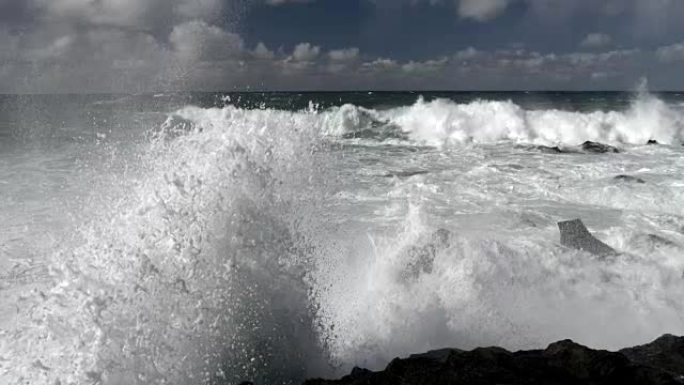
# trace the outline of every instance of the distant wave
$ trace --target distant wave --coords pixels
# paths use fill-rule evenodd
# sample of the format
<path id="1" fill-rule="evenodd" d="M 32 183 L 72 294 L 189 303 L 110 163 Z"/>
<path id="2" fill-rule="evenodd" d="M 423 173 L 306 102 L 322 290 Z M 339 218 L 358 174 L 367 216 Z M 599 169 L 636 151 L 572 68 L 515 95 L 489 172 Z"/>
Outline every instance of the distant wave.
<path id="1" fill-rule="evenodd" d="M 365 130 L 392 127 L 415 142 L 435 146 L 450 146 L 468 143 L 483 144 L 505 141 L 543 145 L 578 145 L 586 141 L 592 141 L 615 144 L 640 145 L 652 140 L 665 144 L 680 144 L 684 139 L 684 112 L 651 95 L 641 92 L 627 111 L 608 111 L 578 112 L 553 109 L 545 110 L 527 110 L 510 101 L 492 101 L 480 100 L 465 104 L 458 104 L 445 98 L 426 102 L 421 98 L 411 106 L 379 111 L 349 105 L 333 108 L 322 113 L 322 125 L 326 133 L 342 136 Z"/>

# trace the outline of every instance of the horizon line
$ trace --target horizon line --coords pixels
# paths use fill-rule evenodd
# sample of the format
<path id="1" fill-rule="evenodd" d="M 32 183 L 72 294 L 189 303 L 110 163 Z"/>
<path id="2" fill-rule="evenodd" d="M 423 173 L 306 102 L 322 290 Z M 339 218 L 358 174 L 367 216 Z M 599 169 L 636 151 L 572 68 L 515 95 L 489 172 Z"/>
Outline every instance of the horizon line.
<path id="1" fill-rule="evenodd" d="M 641 91 L 632 89 L 626 90 L 611 89 L 603 90 L 545 90 L 541 89 L 537 90 L 495 90 L 491 89 L 477 90 L 414 90 L 409 89 L 403 90 L 389 90 L 362 89 L 358 90 L 221 90 L 217 91 L 187 90 L 161 91 L 131 92 L 106 92 L 102 91 L 84 92 L 20 92 L 16 93 L 6 92 L 0 92 L 0 96 L 78 96 L 101 95 L 140 96 L 182 94 L 273 94 L 279 93 L 283 94 L 287 93 L 291 94 L 295 93 L 306 94 L 345 93 L 430 93 L 539 93 L 637 93 Z M 684 90 L 646 90 L 650 93 L 684 93 Z"/>

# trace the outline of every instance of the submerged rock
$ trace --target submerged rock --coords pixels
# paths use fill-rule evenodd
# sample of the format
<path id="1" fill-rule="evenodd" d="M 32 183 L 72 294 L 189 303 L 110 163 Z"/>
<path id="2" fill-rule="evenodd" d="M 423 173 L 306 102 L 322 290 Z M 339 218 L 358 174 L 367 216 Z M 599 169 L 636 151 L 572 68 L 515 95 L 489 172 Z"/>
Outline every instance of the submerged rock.
<path id="1" fill-rule="evenodd" d="M 647 145 L 657 145 L 660 143 L 657 140 L 651 139 L 649 141 L 648 139 Z"/>
<path id="2" fill-rule="evenodd" d="M 632 183 L 645 184 L 646 182 L 642 179 L 634 176 L 626 175 L 619 175 L 613 178 L 616 181 Z"/>
<path id="3" fill-rule="evenodd" d="M 536 149 L 543 153 L 548 154 L 559 154 L 566 153 L 560 147 L 556 146 L 551 147 L 549 146 L 537 146 Z"/>
<path id="4" fill-rule="evenodd" d="M 433 272 L 434 260 L 439 253 L 449 247 L 451 234 L 447 229 L 440 229 L 419 240 L 416 244 L 412 245 L 401 251 L 401 258 L 408 262 L 402 272 L 402 278 L 406 281 L 411 281 L 416 279 L 422 274 L 430 274 Z"/>
<path id="5" fill-rule="evenodd" d="M 543 350 L 512 352 L 496 347 L 476 349 L 468 352 L 455 349 L 445 349 L 393 360 L 383 371 L 376 372 L 355 368 L 351 375 L 333 381 L 319 379 L 306 381 L 304 385 L 428 385 L 478 385 L 511 384 L 579 385 L 618 384 L 622 385 L 651 384 L 684 384 L 684 337 L 664 336 L 650 344 L 616 352 L 591 349 L 569 340 L 553 343 Z"/>
<path id="6" fill-rule="evenodd" d="M 619 153 L 620 151 L 619 149 L 613 146 L 608 145 L 596 142 L 586 141 L 581 146 L 582 150 L 586 152 L 593 153 Z"/>
<path id="7" fill-rule="evenodd" d="M 385 177 L 391 177 L 406 178 L 419 175 L 425 175 L 429 173 L 428 171 L 424 170 L 409 170 L 407 171 L 392 171 L 385 174 Z"/>
<path id="8" fill-rule="evenodd" d="M 654 234 L 639 234 L 631 239 L 629 243 L 630 247 L 640 249 L 644 249 L 648 250 L 653 251 L 663 248 L 680 248 L 680 245 L 668 239 L 658 235 Z"/>
<path id="9" fill-rule="evenodd" d="M 561 239 L 561 244 L 564 246 L 585 251 L 598 256 L 608 256 L 617 254 L 615 250 L 593 236 L 588 230 L 580 219 L 568 221 L 558 223 Z"/>

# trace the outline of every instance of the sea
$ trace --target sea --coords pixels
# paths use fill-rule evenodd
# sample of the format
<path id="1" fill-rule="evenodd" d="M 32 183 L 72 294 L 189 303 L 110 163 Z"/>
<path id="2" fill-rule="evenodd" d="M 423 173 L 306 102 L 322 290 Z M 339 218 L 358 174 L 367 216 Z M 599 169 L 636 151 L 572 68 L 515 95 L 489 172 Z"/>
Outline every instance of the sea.
<path id="1" fill-rule="evenodd" d="M 570 339 L 596 348 L 615 349 L 646 343 L 665 333 L 684 333 L 684 93 L 640 92 L 374 92 L 170 93 L 131 95 L 0 95 L 0 383 L 8 385 L 116 385 L 297 384 L 310 377 L 340 377 L 356 366 L 378 370 L 395 358 L 445 347 L 466 349 L 497 345 L 511 350 L 542 348 L 555 340 Z M 600 256 L 561 245 L 558 222 L 580 218 L 593 235 L 617 251 L 616 255 Z M 618 152 L 596 153 L 581 145 L 589 140 L 611 146 Z"/>

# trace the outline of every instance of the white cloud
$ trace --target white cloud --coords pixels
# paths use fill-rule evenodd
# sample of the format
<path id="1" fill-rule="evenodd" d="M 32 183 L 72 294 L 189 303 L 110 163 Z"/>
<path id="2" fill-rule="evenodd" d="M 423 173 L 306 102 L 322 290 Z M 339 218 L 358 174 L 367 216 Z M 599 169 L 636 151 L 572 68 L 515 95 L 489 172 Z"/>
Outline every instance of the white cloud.
<path id="1" fill-rule="evenodd" d="M 382 71 L 388 71 L 393 70 L 399 67 L 398 63 L 394 60 L 385 58 L 379 58 L 371 62 L 363 63 L 363 67 L 368 70 L 375 71 L 373 70 Z"/>
<path id="2" fill-rule="evenodd" d="M 589 33 L 580 44 L 580 47 L 593 49 L 606 47 L 612 44 L 613 40 L 612 37 L 604 33 Z"/>
<path id="3" fill-rule="evenodd" d="M 154 4 L 150 1 L 124 0 L 104 0 L 100 1 L 80 0 L 36 0 L 37 4 L 41 7 L 48 13 L 49 17 L 101 25 L 129 26 L 140 24 L 149 10 Z"/>
<path id="4" fill-rule="evenodd" d="M 242 54 L 243 48 L 243 41 L 241 37 L 236 34 L 224 31 L 223 29 L 210 25 L 203 21 L 191 21 L 186 23 L 176 26 L 171 33 L 169 39 L 175 51 L 182 60 L 192 62 L 197 61 L 224 60 L 238 57 Z"/>
<path id="5" fill-rule="evenodd" d="M 375 58 L 357 48 L 332 49 L 304 42 L 287 51 L 260 43 L 247 49 L 241 36 L 233 32 L 228 8 L 237 3 L 282 6 L 303 0 L 243 0 L 230 2 L 222 0 L 10 0 L 30 2 L 31 15 L 20 28 L 0 25 L 0 91 L 24 90 L 45 92 L 64 91 L 136 91 L 167 89 L 224 89 L 259 84 L 265 87 L 306 88 L 311 85 L 329 88 L 360 86 L 437 87 L 465 84 L 490 85 L 503 88 L 537 79 L 562 79 L 569 83 L 553 83 L 568 87 L 581 86 L 583 79 L 616 79 L 659 69 L 677 70 L 677 63 L 684 61 L 684 42 L 649 51 L 606 49 L 613 44 L 611 36 L 598 32 L 587 35 L 580 43 L 580 47 L 594 50 L 567 54 L 541 53 L 519 47 L 508 50 L 479 50 L 471 48 L 450 52 L 439 52 L 433 60 Z M 684 3 L 664 0 L 602 0 L 599 4 L 593 0 L 387 0 L 406 8 L 418 3 L 454 8 L 459 17 L 480 22 L 490 21 L 503 14 L 514 4 L 522 14 L 549 23 L 579 15 L 597 15 L 654 21 L 667 26 Z M 603 31 L 616 31 L 607 24 Z M 507 41 L 498 46 L 510 47 Z"/>
<path id="6" fill-rule="evenodd" d="M 334 61 L 342 62 L 347 61 L 352 61 L 358 59 L 360 53 L 359 49 L 354 47 L 354 48 L 341 49 L 335 50 L 331 50 L 328 54 L 329 58 Z"/>
<path id="7" fill-rule="evenodd" d="M 255 48 L 252 52 L 253 57 L 257 59 L 264 60 L 271 60 L 275 57 L 275 53 L 267 48 L 267 47 L 263 42 L 259 42 Z"/>
<path id="8" fill-rule="evenodd" d="M 659 61 L 666 63 L 671 63 L 684 61 L 684 42 L 658 48 L 656 55 Z"/>
<path id="9" fill-rule="evenodd" d="M 438 72 L 442 68 L 449 62 L 447 57 L 437 59 L 424 61 L 422 62 L 410 61 L 401 67 L 404 72 L 423 75 Z"/>
<path id="10" fill-rule="evenodd" d="M 511 0 L 460 0 L 458 7 L 458 13 L 462 18 L 471 19 L 478 21 L 487 21 L 492 19 L 503 13 L 511 2 Z"/>
<path id="11" fill-rule="evenodd" d="M 44 12 L 48 20 L 105 26 L 126 27 L 136 27 L 148 30 L 159 24 L 165 24 L 171 21 L 183 19 L 210 19 L 220 12 L 222 4 L 221 0 L 80 0 L 27 0 L 34 3 L 35 8 Z"/>
<path id="12" fill-rule="evenodd" d="M 473 47 L 469 47 L 465 49 L 457 52 L 453 55 L 454 60 L 459 61 L 464 61 L 474 59 L 479 53 L 480 52 Z"/>
<path id="13" fill-rule="evenodd" d="M 294 49 L 292 55 L 292 59 L 296 61 L 303 62 L 309 62 L 315 60 L 320 54 L 320 46 L 314 46 L 309 43 L 299 43 Z"/>

